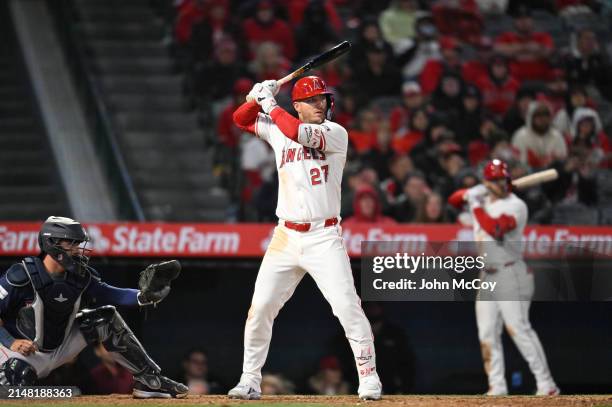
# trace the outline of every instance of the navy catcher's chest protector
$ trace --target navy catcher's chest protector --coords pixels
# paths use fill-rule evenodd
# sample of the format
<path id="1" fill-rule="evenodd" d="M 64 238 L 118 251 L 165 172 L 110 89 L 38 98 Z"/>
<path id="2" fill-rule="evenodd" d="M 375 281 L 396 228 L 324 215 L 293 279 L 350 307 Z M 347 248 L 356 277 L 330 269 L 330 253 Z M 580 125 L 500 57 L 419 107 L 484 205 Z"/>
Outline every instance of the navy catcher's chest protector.
<path id="1" fill-rule="evenodd" d="M 60 346 L 72 326 L 74 318 L 80 307 L 81 297 L 90 282 L 91 276 L 88 272 L 82 277 L 74 273 L 66 272 L 62 280 L 53 280 L 38 257 L 28 257 L 23 262 L 24 268 L 28 274 L 35 293 L 34 301 L 31 305 L 20 310 L 17 320 L 17 327 L 23 335 L 36 342 L 41 350 L 50 351 Z"/>

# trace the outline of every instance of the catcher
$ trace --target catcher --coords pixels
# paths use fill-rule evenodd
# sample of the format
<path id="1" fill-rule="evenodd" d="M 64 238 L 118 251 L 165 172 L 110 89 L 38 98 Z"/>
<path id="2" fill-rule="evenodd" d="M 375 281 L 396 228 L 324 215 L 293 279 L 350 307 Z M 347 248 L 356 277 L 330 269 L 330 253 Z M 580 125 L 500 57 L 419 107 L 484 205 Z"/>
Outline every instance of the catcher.
<path id="1" fill-rule="evenodd" d="M 149 266 L 141 273 L 138 290 L 113 287 L 101 281 L 98 273 L 88 265 L 88 234 L 80 223 L 70 218 L 50 216 L 43 224 L 38 237 L 41 254 L 37 257 L 26 257 L 22 262 L 12 265 L 0 279 L 0 386 L 24 386 L 35 385 L 38 379 L 46 377 L 55 369 L 71 360 L 88 345 L 101 343 L 117 361 L 134 375 L 135 385 L 133 392 L 134 398 L 179 398 L 187 395 L 188 387 L 162 376 L 160 367 L 153 361 L 117 311 L 114 306 L 144 306 L 157 304 L 169 294 L 171 281 L 180 274 L 180 263 L 175 260 Z"/>

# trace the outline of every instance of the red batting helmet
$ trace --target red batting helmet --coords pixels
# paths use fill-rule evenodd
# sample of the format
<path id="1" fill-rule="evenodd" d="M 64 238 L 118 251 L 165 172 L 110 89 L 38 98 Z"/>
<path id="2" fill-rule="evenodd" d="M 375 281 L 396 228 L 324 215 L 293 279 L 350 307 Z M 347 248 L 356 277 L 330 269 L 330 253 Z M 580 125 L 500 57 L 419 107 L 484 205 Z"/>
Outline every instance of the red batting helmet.
<path id="1" fill-rule="evenodd" d="M 301 78 L 294 84 L 291 95 L 293 102 L 303 100 L 318 95 L 325 95 L 327 99 L 327 110 L 326 115 L 328 120 L 331 119 L 331 115 L 333 110 L 334 101 L 332 92 L 327 89 L 327 86 L 323 80 L 317 76 L 307 76 L 302 78 Z"/>
<path id="2" fill-rule="evenodd" d="M 486 164 L 483 171 L 483 176 L 485 180 L 494 181 L 492 180 L 505 179 L 510 180 L 510 174 L 506 163 L 498 159 L 493 159 Z"/>

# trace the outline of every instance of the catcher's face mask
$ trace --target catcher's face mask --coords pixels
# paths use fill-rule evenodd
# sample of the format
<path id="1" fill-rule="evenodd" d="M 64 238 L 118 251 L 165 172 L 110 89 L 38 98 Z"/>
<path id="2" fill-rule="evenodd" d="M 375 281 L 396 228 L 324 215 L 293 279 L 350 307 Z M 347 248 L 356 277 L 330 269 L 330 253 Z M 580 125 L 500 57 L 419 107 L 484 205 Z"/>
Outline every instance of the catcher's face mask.
<path id="1" fill-rule="evenodd" d="M 49 254 L 57 261 L 68 271 L 83 275 L 88 264 L 89 263 L 91 250 L 89 247 L 89 240 L 82 241 L 63 239 L 53 239 L 52 244 L 53 249 Z"/>

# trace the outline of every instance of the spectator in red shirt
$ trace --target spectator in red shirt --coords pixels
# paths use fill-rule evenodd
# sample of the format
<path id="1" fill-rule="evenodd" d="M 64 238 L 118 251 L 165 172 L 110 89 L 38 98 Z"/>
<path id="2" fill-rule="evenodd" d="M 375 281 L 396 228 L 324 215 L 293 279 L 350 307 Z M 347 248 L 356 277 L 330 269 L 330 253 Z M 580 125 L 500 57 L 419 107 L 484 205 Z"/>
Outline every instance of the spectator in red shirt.
<path id="1" fill-rule="evenodd" d="M 514 24 L 516 32 L 507 32 L 503 33 L 496 39 L 494 47 L 495 51 L 511 59 L 511 73 L 519 80 L 549 80 L 550 68 L 548 60 L 554 51 L 554 43 L 550 34 L 543 32 L 536 32 L 530 10 L 525 7 L 520 7 L 514 18 Z"/>
<path id="2" fill-rule="evenodd" d="M 180 6 L 177 17 L 175 27 L 175 36 L 177 43 L 182 45 L 187 43 L 190 40 L 193 26 L 204 19 L 207 15 L 206 6 L 206 1 L 202 0 L 191 0 L 185 2 Z"/>
<path id="3" fill-rule="evenodd" d="M 349 143 L 357 155 L 363 155 L 376 148 L 379 128 L 378 124 L 380 119 L 381 119 L 377 112 L 372 109 L 362 109 L 359 114 L 359 128 L 348 129 Z"/>
<path id="4" fill-rule="evenodd" d="M 349 226 L 361 223 L 374 223 L 378 225 L 388 225 L 397 223 L 393 219 L 383 215 L 382 212 L 382 206 L 380 198 L 377 192 L 372 188 L 368 186 L 363 186 L 359 189 L 358 189 L 353 200 L 353 216 L 342 222 L 342 226 Z"/>
<path id="5" fill-rule="evenodd" d="M 429 115 L 425 109 L 421 108 L 410 113 L 409 117 L 409 122 L 407 126 L 401 128 L 393 134 L 391 145 L 394 151 L 398 154 L 403 154 L 410 153 L 414 147 L 423 141 L 425 133 L 429 125 Z"/>
<path id="6" fill-rule="evenodd" d="M 462 72 L 463 79 L 468 83 L 476 84 L 480 77 L 487 76 L 489 68 L 489 61 L 493 54 L 493 42 L 491 38 L 487 36 L 482 36 L 476 45 L 477 52 L 476 57 L 463 63 Z"/>
<path id="7" fill-rule="evenodd" d="M 421 88 L 417 82 L 409 81 L 402 84 L 402 105 L 396 107 L 391 111 L 389 119 L 390 119 L 390 131 L 394 134 L 400 130 L 407 131 L 409 128 L 410 113 L 416 109 L 423 107 L 424 100 Z"/>
<path id="8" fill-rule="evenodd" d="M 510 73 L 507 59 L 502 55 L 494 55 L 489 62 L 489 68 L 486 76 L 482 76 L 477 80 L 476 85 L 481 91 L 485 108 L 496 115 L 503 116 L 512 105 L 515 99 L 517 92 L 520 87 L 520 82 L 513 77 Z"/>
<path id="9" fill-rule="evenodd" d="M 222 112 L 219 117 L 217 129 L 219 137 L 219 141 L 226 146 L 232 149 L 236 149 L 239 144 L 242 131 L 234 125 L 232 116 L 234 111 L 244 102 L 246 96 L 254 85 L 253 81 L 247 78 L 240 78 L 235 82 L 233 90 L 233 100 Z"/>
<path id="10" fill-rule="evenodd" d="M 243 30 L 250 52 L 251 58 L 255 56 L 256 50 L 261 43 L 266 42 L 273 42 L 279 46 L 283 55 L 290 61 L 294 59 L 296 55 L 296 50 L 293 32 L 289 25 L 283 20 L 276 18 L 274 8 L 272 2 L 268 0 L 263 0 L 258 3 L 255 16 L 247 19 L 243 24 Z"/>
<path id="11" fill-rule="evenodd" d="M 444 73 L 451 72 L 461 74 L 460 44 L 455 38 L 447 36 L 441 38 L 439 42 L 442 59 L 431 59 L 427 61 L 420 75 L 420 82 L 423 93 L 429 95 L 435 90 L 439 83 L 441 77 Z"/>

